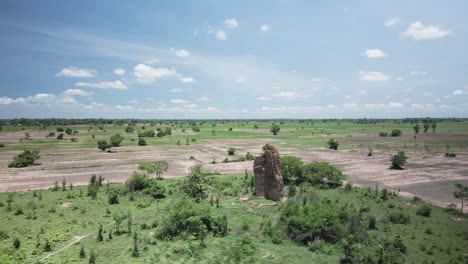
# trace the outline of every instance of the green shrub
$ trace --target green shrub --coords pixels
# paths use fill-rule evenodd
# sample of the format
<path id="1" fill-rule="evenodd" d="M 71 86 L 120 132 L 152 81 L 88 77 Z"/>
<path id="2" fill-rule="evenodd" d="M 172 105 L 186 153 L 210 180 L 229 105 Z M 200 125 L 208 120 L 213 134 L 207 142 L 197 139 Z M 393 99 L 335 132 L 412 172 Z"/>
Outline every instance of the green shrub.
<path id="1" fill-rule="evenodd" d="M 401 136 L 402 132 L 401 130 L 397 129 L 393 129 L 390 135 L 393 137 L 396 137 Z"/>
<path id="2" fill-rule="evenodd" d="M 297 178 L 301 177 L 303 170 L 304 163 L 303 162 L 300 158 L 292 156 L 282 156 L 280 159 L 280 168 L 282 176 L 283 176 L 284 182 L 286 184 L 294 183 L 295 182 Z"/>
<path id="3" fill-rule="evenodd" d="M 430 217 L 431 213 L 432 210 L 430 206 L 426 205 L 421 206 L 417 211 L 416 214 L 422 216 L 426 217 Z"/>
<path id="4" fill-rule="evenodd" d="M 345 175 L 341 171 L 335 167 L 325 162 L 312 162 L 314 163 L 306 164 L 303 168 L 303 173 L 298 177 L 297 182 L 298 184 L 305 183 L 309 183 L 313 185 L 322 187 L 323 188 L 327 187 L 332 188 L 336 188 L 342 185 L 342 180 L 345 179 Z"/>
<path id="5" fill-rule="evenodd" d="M 14 157 L 13 161 L 11 161 L 8 165 L 8 167 L 18 168 L 22 167 L 26 167 L 34 164 L 35 161 L 40 158 L 39 151 L 37 150 L 25 150 L 20 154 Z"/>
<path id="6" fill-rule="evenodd" d="M 165 194 L 165 190 L 164 186 L 159 183 L 155 180 L 154 179 L 150 179 L 150 181 L 149 186 L 145 189 L 145 193 L 152 196 L 153 198 L 158 199 L 163 198 L 165 197 L 164 192 Z"/>
<path id="7" fill-rule="evenodd" d="M 156 134 L 154 130 L 149 130 L 138 134 L 138 137 L 155 137 Z"/>
<path id="8" fill-rule="evenodd" d="M 391 156 L 391 164 L 392 164 L 391 168 L 394 169 L 403 169 L 403 167 L 407 162 L 407 156 L 406 156 L 404 151 L 399 151 L 398 154 L 394 155 Z"/>
<path id="9" fill-rule="evenodd" d="M 112 136 L 111 135 L 110 141 L 110 145 L 113 147 L 119 147 L 121 143 L 124 139 L 120 134 L 116 134 Z"/>
<path id="10" fill-rule="evenodd" d="M 125 132 L 129 133 L 133 133 L 134 131 L 134 127 L 132 126 L 127 126 Z"/>
<path id="11" fill-rule="evenodd" d="M 119 204 L 119 191 L 115 189 L 110 189 L 108 193 L 108 203 L 112 205 L 115 204 Z"/>
<path id="12" fill-rule="evenodd" d="M 0 143 L 0 147 L 4 147 L 6 146 L 2 143 Z"/>
<path id="13" fill-rule="evenodd" d="M 389 217 L 390 222 L 396 224 L 408 224 L 410 221 L 410 216 L 402 212 L 393 212 L 395 213 L 391 213 Z"/>
<path id="14" fill-rule="evenodd" d="M 143 137 L 139 137 L 138 142 L 138 146 L 146 146 L 147 145 L 146 141 Z"/>
<path id="15" fill-rule="evenodd" d="M 456 157 L 456 154 L 454 153 L 447 152 L 446 154 L 445 152 L 445 157 L 450 158 Z"/>
<path id="16" fill-rule="evenodd" d="M 199 166 L 194 168 L 186 178 L 182 184 L 181 188 L 181 192 L 191 198 L 198 202 L 200 202 L 208 197 L 208 187 L 207 182 Z"/>
<path id="17" fill-rule="evenodd" d="M 330 139 L 329 141 L 328 139 L 327 146 L 330 149 L 337 150 L 339 145 L 339 143 L 334 139 Z"/>
<path id="18" fill-rule="evenodd" d="M 140 191 L 145 189 L 149 187 L 150 186 L 150 182 L 148 177 L 145 175 L 134 172 L 133 174 L 126 182 L 127 189 L 130 191 Z"/>
<path id="19" fill-rule="evenodd" d="M 388 135 L 388 133 L 386 132 L 379 132 L 379 136 L 382 137 L 387 137 Z"/>
<path id="20" fill-rule="evenodd" d="M 228 155 L 235 155 L 235 153 L 236 149 L 233 147 L 229 147 L 228 150 Z"/>

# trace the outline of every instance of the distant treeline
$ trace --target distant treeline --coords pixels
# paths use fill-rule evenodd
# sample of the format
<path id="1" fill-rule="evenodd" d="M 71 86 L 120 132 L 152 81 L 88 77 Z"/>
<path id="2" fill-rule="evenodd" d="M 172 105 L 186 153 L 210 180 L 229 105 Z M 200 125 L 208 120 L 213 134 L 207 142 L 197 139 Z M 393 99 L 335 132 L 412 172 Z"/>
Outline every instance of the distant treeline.
<path id="1" fill-rule="evenodd" d="M 143 123 L 153 125 L 168 125 L 172 124 L 183 125 L 202 125 L 206 123 L 219 123 L 219 124 L 244 122 L 263 123 L 278 123 L 293 122 L 306 123 L 349 122 L 357 124 L 395 123 L 411 123 L 442 122 L 446 121 L 455 122 L 464 122 L 468 120 L 468 118 L 433 118 L 425 117 L 423 118 L 414 118 L 392 119 L 379 118 L 379 119 L 372 118 L 352 119 L 200 119 L 119 119 L 96 119 L 92 118 L 86 119 L 61 119 L 57 118 L 47 119 L 29 119 L 25 118 L 11 119 L 0 119 L 0 125 L 11 125 L 32 126 L 37 125 L 42 126 L 61 125 L 59 126 L 76 125 L 121 125 Z"/>

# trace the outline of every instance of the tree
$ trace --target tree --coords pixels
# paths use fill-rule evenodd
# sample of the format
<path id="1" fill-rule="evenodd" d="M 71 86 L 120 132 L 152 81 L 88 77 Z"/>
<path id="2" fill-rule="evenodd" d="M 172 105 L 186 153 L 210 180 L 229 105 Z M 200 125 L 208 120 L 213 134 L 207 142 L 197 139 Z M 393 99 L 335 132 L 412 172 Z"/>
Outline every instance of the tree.
<path id="1" fill-rule="evenodd" d="M 13 161 L 11 161 L 8 165 L 8 167 L 18 168 L 25 167 L 32 165 L 33 165 L 36 160 L 40 158 L 39 151 L 37 150 L 30 150 L 26 149 L 20 154 L 14 157 Z"/>
<path id="2" fill-rule="evenodd" d="M 424 122 L 424 126 L 423 124 L 424 129 L 424 133 L 428 133 L 427 132 L 430 127 L 430 126 L 429 122 Z"/>
<path id="3" fill-rule="evenodd" d="M 171 127 L 166 127 L 164 131 L 166 135 L 171 135 L 172 134 L 172 130 Z"/>
<path id="4" fill-rule="evenodd" d="M 330 139 L 327 143 L 327 147 L 330 149 L 337 150 L 339 145 L 339 143 L 334 139 Z"/>
<path id="5" fill-rule="evenodd" d="M 284 182 L 286 184 L 294 183 L 296 179 L 302 175 L 303 171 L 303 167 L 304 163 L 303 162 L 300 158 L 292 156 L 282 156 L 280 159 L 280 168 L 282 176 L 283 176 Z"/>
<path id="6" fill-rule="evenodd" d="M 134 127 L 132 126 L 127 126 L 125 132 L 128 133 L 133 133 L 134 131 Z"/>
<path id="7" fill-rule="evenodd" d="M 113 147 L 120 147 L 120 143 L 122 142 L 124 138 L 119 134 L 114 134 L 116 135 L 111 136 L 110 141 L 110 145 Z"/>
<path id="8" fill-rule="evenodd" d="M 84 250 L 84 245 L 82 244 L 80 249 L 79 256 L 82 260 L 84 258 L 86 257 L 85 248 Z"/>
<path id="9" fill-rule="evenodd" d="M 468 198 L 468 186 L 466 186 L 460 183 L 456 183 L 455 186 L 457 189 L 454 193 L 453 191 L 453 195 L 456 199 L 460 199 L 461 200 L 461 204 L 460 213 L 463 213 L 464 201 L 464 200 Z"/>
<path id="10" fill-rule="evenodd" d="M 138 146 L 146 146 L 147 144 L 144 138 L 143 137 L 139 137 L 138 142 Z"/>
<path id="11" fill-rule="evenodd" d="M 298 184 L 305 183 L 309 183 L 313 185 L 322 187 L 323 188 L 336 188 L 342 185 L 342 180 L 345 179 L 345 175 L 341 171 L 335 167 L 325 162 L 312 162 L 314 163 L 307 164 L 303 167 L 303 171 L 302 175 L 298 176 L 297 182 Z"/>
<path id="12" fill-rule="evenodd" d="M 89 264 L 95 264 L 96 262 L 97 257 L 96 254 L 92 248 L 89 259 Z"/>
<path id="13" fill-rule="evenodd" d="M 162 174 L 165 172 L 167 172 L 168 168 L 169 165 L 167 161 L 163 160 L 161 160 L 153 162 L 155 168 L 155 172 L 157 177 L 157 179 L 162 179 Z"/>
<path id="14" fill-rule="evenodd" d="M 101 223 L 99 226 L 97 240 L 99 242 L 103 241 L 103 236 L 102 234 L 103 228 Z"/>
<path id="15" fill-rule="evenodd" d="M 140 162 L 139 165 L 138 169 L 145 171 L 147 173 L 147 177 L 149 178 L 151 174 L 155 173 L 155 168 L 154 164 L 151 163 L 153 162 L 142 161 L 144 162 Z"/>
<path id="16" fill-rule="evenodd" d="M 115 204 L 119 204 L 119 192 L 115 189 L 111 189 L 110 191 L 109 189 L 108 196 L 108 203 L 111 205 Z"/>
<path id="17" fill-rule="evenodd" d="M 62 140 L 64 136 L 63 133 L 59 133 L 61 134 L 58 134 L 56 138 L 60 140 Z"/>
<path id="18" fill-rule="evenodd" d="M 391 168 L 394 169 L 403 169 L 403 167 L 407 162 L 407 156 L 406 156 L 404 151 L 399 151 L 398 154 L 394 155 L 391 156 L 391 161 L 392 165 Z"/>
<path id="19" fill-rule="evenodd" d="M 272 135 L 277 135 L 277 134 L 280 130 L 280 126 L 276 124 L 274 124 L 271 128 L 271 130 L 270 131 L 274 134 Z"/>
<path id="20" fill-rule="evenodd" d="M 106 151 L 104 150 L 109 149 L 108 151 L 110 152 L 111 145 L 108 144 L 106 140 L 100 140 L 96 143 L 98 144 L 98 149 L 102 150 L 100 151 Z"/>
<path id="21" fill-rule="evenodd" d="M 21 241 L 17 238 L 16 237 L 13 241 L 13 245 L 15 249 L 19 249 L 21 245 Z"/>
<path id="22" fill-rule="evenodd" d="M 432 121 L 431 127 L 433 131 L 434 134 L 437 126 L 437 123 L 434 121 L 433 123 Z"/>
<path id="23" fill-rule="evenodd" d="M 71 128 L 66 128 L 65 132 L 67 135 L 71 135 L 73 131 Z"/>
<path id="24" fill-rule="evenodd" d="M 417 133 L 418 135 L 420 128 L 419 124 L 416 124 L 413 128 L 416 135 Z"/>

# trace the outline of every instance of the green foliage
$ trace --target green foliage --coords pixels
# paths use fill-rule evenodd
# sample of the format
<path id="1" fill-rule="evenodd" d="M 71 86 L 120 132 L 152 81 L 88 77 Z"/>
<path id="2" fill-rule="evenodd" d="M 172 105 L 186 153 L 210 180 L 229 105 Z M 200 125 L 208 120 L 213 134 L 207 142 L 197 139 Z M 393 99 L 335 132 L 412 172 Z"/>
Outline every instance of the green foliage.
<path id="1" fill-rule="evenodd" d="M 113 188 L 108 191 L 108 203 L 111 205 L 115 204 L 119 204 L 119 191 Z"/>
<path id="2" fill-rule="evenodd" d="M 393 137 L 396 137 L 401 136 L 402 132 L 401 130 L 397 129 L 393 129 L 390 135 Z"/>
<path id="3" fill-rule="evenodd" d="M 394 169 L 403 169 L 403 167 L 407 162 L 407 156 L 406 156 L 404 151 L 399 151 L 398 154 L 394 155 L 391 156 L 391 164 L 392 164 L 391 168 Z"/>
<path id="4" fill-rule="evenodd" d="M 0 143 L 0 147 L 2 147 L 2 148 L 6 146 L 2 143 Z"/>
<path id="5" fill-rule="evenodd" d="M 158 131 L 157 136 L 158 137 L 163 137 L 167 134 L 165 132 L 161 130 L 162 131 Z"/>
<path id="6" fill-rule="evenodd" d="M 303 167 L 303 171 L 301 175 L 297 179 L 298 184 L 304 183 L 308 183 L 323 188 L 336 188 L 342 185 L 342 180 L 344 180 L 345 176 L 340 170 L 333 166 L 325 162 L 312 162 L 314 163 L 307 164 Z"/>
<path id="7" fill-rule="evenodd" d="M 66 127 L 65 132 L 67 135 L 71 135 L 73 131 L 71 128 L 67 128 Z"/>
<path id="8" fill-rule="evenodd" d="M 339 143 L 334 139 L 329 139 L 327 143 L 327 147 L 330 149 L 337 150 L 339 145 Z"/>
<path id="9" fill-rule="evenodd" d="M 156 199 L 160 199 L 165 197 L 165 187 L 161 184 L 154 180 L 150 180 L 150 182 L 149 186 L 145 189 L 145 193 L 151 196 Z"/>
<path id="10" fill-rule="evenodd" d="M 148 178 L 151 174 L 155 173 L 157 178 L 160 179 L 162 178 L 162 174 L 168 170 L 168 162 L 164 160 L 160 160 L 158 161 L 154 161 L 148 162 L 144 161 L 139 163 L 139 169 L 147 172 L 148 176 Z"/>
<path id="11" fill-rule="evenodd" d="M 141 174 L 134 172 L 133 174 L 126 182 L 127 189 L 130 191 L 140 191 L 146 189 L 150 186 L 150 181 L 146 175 Z"/>
<path id="12" fill-rule="evenodd" d="M 446 156 L 444 157 L 451 158 L 456 157 L 456 154 L 454 153 L 448 152 L 447 153 L 446 152 L 444 156 Z"/>
<path id="13" fill-rule="evenodd" d="M 147 145 L 146 141 L 143 137 L 139 137 L 138 140 L 138 146 L 146 146 Z"/>
<path id="14" fill-rule="evenodd" d="M 19 249 L 21 245 L 21 243 L 20 239 L 16 238 L 13 240 L 13 246 L 15 249 Z"/>
<path id="15" fill-rule="evenodd" d="M 388 133 L 386 132 L 379 132 L 379 136 L 382 137 L 387 137 L 388 135 Z"/>
<path id="16" fill-rule="evenodd" d="M 85 251 L 84 246 L 82 243 L 81 246 L 79 253 L 79 257 L 80 259 L 84 259 L 86 256 L 86 255 Z"/>
<path id="17" fill-rule="evenodd" d="M 432 210 L 430 206 L 426 205 L 424 205 L 420 207 L 416 212 L 416 214 L 422 216 L 426 217 L 430 217 L 431 213 Z"/>
<path id="18" fill-rule="evenodd" d="M 290 184 L 295 182 L 298 178 L 302 177 L 304 164 L 302 160 L 300 158 L 292 156 L 282 156 L 280 159 L 280 168 L 283 179 L 285 184 Z"/>
<path id="19" fill-rule="evenodd" d="M 111 145 L 106 142 L 108 141 L 104 140 L 100 140 L 97 142 L 98 148 L 99 149 L 102 151 L 106 151 L 104 150 L 109 149 L 110 152 Z"/>
<path id="20" fill-rule="evenodd" d="M 460 199 L 461 203 L 460 212 L 463 213 L 464 201 L 465 200 L 468 198 L 468 186 L 466 186 L 460 183 L 457 183 L 455 184 L 456 190 L 453 194 L 454 198 L 459 199 Z"/>
<path id="21" fill-rule="evenodd" d="M 228 150 L 228 155 L 235 155 L 235 153 L 236 149 L 233 147 L 229 147 Z"/>
<path id="22" fill-rule="evenodd" d="M 280 130 L 280 126 L 275 124 L 275 125 L 272 126 L 270 130 L 273 134 L 273 135 L 277 135 L 277 134 Z"/>
<path id="23" fill-rule="evenodd" d="M 134 127 L 132 126 L 127 126 L 125 130 L 126 133 L 133 133 L 134 131 Z"/>
<path id="24" fill-rule="evenodd" d="M 138 134 L 138 137 L 155 137 L 156 134 L 154 130 L 147 130 L 149 131 L 142 132 Z"/>
<path id="25" fill-rule="evenodd" d="M 98 243 L 99 242 L 103 241 L 103 228 L 101 223 L 99 226 L 97 238 Z"/>
<path id="26" fill-rule="evenodd" d="M 95 264 L 97 259 L 97 256 L 93 249 L 92 249 L 90 253 L 89 262 L 89 264 Z"/>
<path id="27" fill-rule="evenodd" d="M 14 157 L 13 161 L 11 161 L 8 165 L 8 167 L 18 168 L 25 167 L 32 165 L 33 165 L 36 160 L 40 158 L 39 151 L 37 150 L 32 150 L 26 149 L 20 154 Z"/>
<path id="28" fill-rule="evenodd" d="M 420 129 L 420 128 L 419 124 L 416 124 L 413 128 L 415 134 L 418 134 Z"/>
<path id="29" fill-rule="evenodd" d="M 200 132 L 200 128 L 197 126 L 193 126 L 192 129 L 193 132 Z"/>
<path id="30" fill-rule="evenodd" d="M 125 139 L 119 134 L 114 134 L 116 135 L 111 136 L 110 141 L 110 145 L 113 147 L 120 147 L 121 142 Z"/>
<path id="31" fill-rule="evenodd" d="M 207 182 L 202 172 L 200 166 L 193 168 L 189 175 L 186 178 L 182 184 L 181 188 L 181 192 L 189 197 L 193 199 L 197 202 L 200 202 L 204 200 L 208 197 L 208 187 Z"/>
<path id="32" fill-rule="evenodd" d="M 396 224 L 408 224 L 410 221 L 410 216 L 402 212 L 394 212 L 390 214 L 389 217 L 390 222 Z"/>
<path id="33" fill-rule="evenodd" d="M 342 236 L 344 232 L 344 228 L 340 221 L 340 209 L 331 205 L 317 201 L 316 195 L 313 189 L 309 187 L 302 187 L 298 193 L 293 198 L 288 201 L 282 210 L 280 220 L 285 227 L 286 234 L 292 239 L 305 244 L 319 238 L 332 243 L 337 242 Z"/>

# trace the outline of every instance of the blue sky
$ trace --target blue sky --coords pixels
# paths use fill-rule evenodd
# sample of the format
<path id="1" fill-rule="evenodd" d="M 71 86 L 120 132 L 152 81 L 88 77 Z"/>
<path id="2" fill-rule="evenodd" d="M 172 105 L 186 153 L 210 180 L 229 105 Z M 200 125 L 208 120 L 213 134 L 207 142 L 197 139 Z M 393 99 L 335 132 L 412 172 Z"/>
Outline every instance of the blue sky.
<path id="1" fill-rule="evenodd" d="M 31 117 L 54 117 L 77 118 L 91 117 L 114 118 L 339 118 L 373 117 L 386 118 L 415 117 L 467 117 L 468 111 L 468 1 L 306 1 L 281 0 L 261 1 L 13 1 L 0 1 L 0 118 Z"/>

